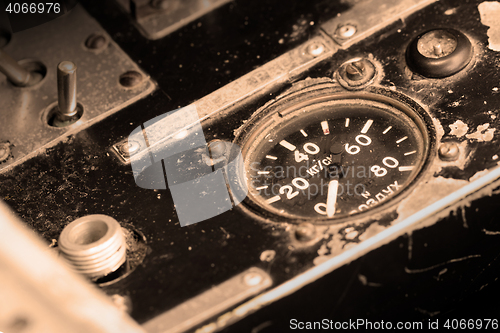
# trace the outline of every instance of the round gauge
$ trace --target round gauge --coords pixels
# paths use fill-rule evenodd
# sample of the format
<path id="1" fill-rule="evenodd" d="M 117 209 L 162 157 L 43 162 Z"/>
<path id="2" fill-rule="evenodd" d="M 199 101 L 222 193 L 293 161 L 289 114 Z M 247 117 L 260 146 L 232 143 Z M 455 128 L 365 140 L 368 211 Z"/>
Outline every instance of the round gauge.
<path id="1" fill-rule="evenodd" d="M 331 88 L 318 91 L 292 94 L 264 108 L 244 129 L 236 141 L 242 149 L 247 185 L 249 190 L 246 204 L 268 216 L 276 216 L 294 220 L 325 221 L 331 222 L 343 220 L 352 216 L 370 212 L 392 201 L 414 181 L 426 161 L 429 149 L 429 141 L 422 110 L 413 102 L 411 106 L 394 97 L 399 95 L 388 91 L 393 97 L 387 97 L 381 92 L 334 92 Z"/>

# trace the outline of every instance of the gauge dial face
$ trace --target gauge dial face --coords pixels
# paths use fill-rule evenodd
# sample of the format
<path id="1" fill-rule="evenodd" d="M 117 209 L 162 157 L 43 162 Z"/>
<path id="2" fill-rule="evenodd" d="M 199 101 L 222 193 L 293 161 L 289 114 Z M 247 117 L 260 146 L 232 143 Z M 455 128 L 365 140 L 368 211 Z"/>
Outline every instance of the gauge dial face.
<path id="1" fill-rule="evenodd" d="M 293 219 L 326 220 L 339 219 L 369 211 L 392 200 L 413 181 L 421 169 L 427 154 L 426 136 L 423 132 L 424 126 L 415 122 L 408 110 L 403 111 L 391 105 L 371 100 L 354 99 L 303 103 L 303 106 L 274 111 L 255 125 L 243 146 L 246 175 L 249 190 L 248 197 L 249 203 L 273 214 Z"/>

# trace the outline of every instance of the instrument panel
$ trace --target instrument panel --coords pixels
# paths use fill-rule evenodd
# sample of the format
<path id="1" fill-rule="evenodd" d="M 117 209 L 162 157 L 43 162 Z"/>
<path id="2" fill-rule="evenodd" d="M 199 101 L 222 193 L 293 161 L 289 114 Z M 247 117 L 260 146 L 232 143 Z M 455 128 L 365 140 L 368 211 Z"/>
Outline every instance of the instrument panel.
<path id="1" fill-rule="evenodd" d="M 494 2 L 467 2 L 421 0 L 333 1 L 207 1 L 134 1 L 89 1 L 67 6 L 66 15 L 27 30 L 9 32 L 2 25 L 0 91 L 0 197 L 27 227 L 46 243 L 38 252 L 55 254 L 105 298 L 100 300 L 122 315 L 131 332 L 282 332 L 306 322 L 364 320 L 423 323 L 454 318 L 498 318 L 498 308 L 488 306 L 498 293 L 498 189 L 500 185 L 498 121 L 498 21 L 490 15 L 499 11 Z M 0 330 L 9 332 L 22 320 L 27 330 L 40 331 L 52 318 L 34 310 L 21 316 L 14 302 L 0 319 Z M 10 253 L 24 257 L 22 248 L 8 252 L 0 246 L 0 259 L 17 265 L 23 273 L 0 281 L 23 281 L 33 273 Z M 68 306 L 68 318 L 83 318 L 98 325 L 107 317 L 75 312 Z M 10 58 L 38 80 L 34 82 L 12 79 L 13 73 L 22 73 Z M 40 286 L 48 299 L 59 300 L 56 284 Z M 37 304 L 41 299 L 33 296 L 24 304 Z"/>

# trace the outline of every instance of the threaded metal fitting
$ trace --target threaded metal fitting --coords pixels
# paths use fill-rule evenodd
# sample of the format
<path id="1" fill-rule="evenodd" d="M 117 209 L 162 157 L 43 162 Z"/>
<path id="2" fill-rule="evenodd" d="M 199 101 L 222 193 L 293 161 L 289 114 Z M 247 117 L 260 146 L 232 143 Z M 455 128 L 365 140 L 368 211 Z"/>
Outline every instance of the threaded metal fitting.
<path id="1" fill-rule="evenodd" d="M 75 220 L 64 228 L 59 238 L 58 245 L 63 256 L 77 272 L 86 276 L 92 279 L 105 276 L 117 270 L 126 261 L 126 245 L 124 236 L 121 228 L 116 220 L 106 215 L 95 214 L 97 215 L 89 215 Z"/>

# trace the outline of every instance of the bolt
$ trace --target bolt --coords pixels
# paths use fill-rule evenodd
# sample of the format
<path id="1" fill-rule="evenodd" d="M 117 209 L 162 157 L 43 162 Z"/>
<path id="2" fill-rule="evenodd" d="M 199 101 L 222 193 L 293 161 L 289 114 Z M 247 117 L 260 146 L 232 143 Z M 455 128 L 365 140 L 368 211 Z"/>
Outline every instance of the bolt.
<path id="1" fill-rule="evenodd" d="M 311 240 L 315 237 L 316 231 L 315 227 L 313 224 L 306 222 L 307 223 L 302 223 L 297 226 L 295 231 L 295 235 L 298 240 L 304 242 Z"/>
<path id="2" fill-rule="evenodd" d="M 363 60 L 358 60 L 347 64 L 345 68 L 347 78 L 353 81 L 358 81 L 362 79 L 363 79 L 366 74 L 365 66 L 363 62 Z"/>
<path id="3" fill-rule="evenodd" d="M 245 284 L 248 286 L 255 286 L 261 283 L 263 279 L 263 277 L 259 274 L 255 272 L 250 272 L 246 274 L 243 279 Z"/>
<path id="4" fill-rule="evenodd" d="M 132 155 L 136 154 L 139 150 L 140 146 L 138 142 L 130 140 L 120 146 L 119 149 L 123 156 L 124 155 L 125 157 L 129 157 Z"/>
<path id="5" fill-rule="evenodd" d="M 356 27 L 354 25 L 350 24 L 344 24 L 346 25 L 339 26 L 336 31 L 336 35 L 342 38 L 346 38 L 345 39 L 352 37 L 357 31 Z"/>
<path id="6" fill-rule="evenodd" d="M 0 162 L 3 162 L 7 160 L 10 155 L 10 147 L 8 143 L 0 143 Z"/>
<path id="7" fill-rule="evenodd" d="M 453 161 L 457 159 L 459 155 L 460 150 L 458 144 L 455 142 L 445 142 L 440 145 L 438 152 L 440 157 L 443 161 Z"/>
<path id="8" fill-rule="evenodd" d="M 99 33 L 94 33 L 89 36 L 85 42 L 85 46 L 90 49 L 92 50 L 96 50 L 104 48 L 107 44 L 107 40 L 106 37 Z"/>
<path id="9" fill-rule="evenodd" d="M 208 148 L 212 159 L 216 159 L 224 155 L 224 154 L 226 150 L 226 146 L 224 142 L 220 140 L 214 140 L 209 143 L 208 144 Z"/>
<path id="10" fill-rule="evenodd" d="M 122 74 L 119 79 L 120 84 L 124 87 L 129 88 L 133 87 L 137 85 L 141 82 L 143 78 L 142 74 L 136 71 L 129 71 Z"/>
<path id="11" fill-rule="evenodd" d="M 307 53 L 315 57 L 319 56 L 320 55 L 324 52 L 324 45 L 316 42 L 311 44 L 307 47 Z"/>

